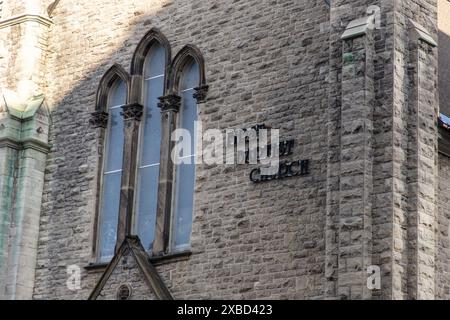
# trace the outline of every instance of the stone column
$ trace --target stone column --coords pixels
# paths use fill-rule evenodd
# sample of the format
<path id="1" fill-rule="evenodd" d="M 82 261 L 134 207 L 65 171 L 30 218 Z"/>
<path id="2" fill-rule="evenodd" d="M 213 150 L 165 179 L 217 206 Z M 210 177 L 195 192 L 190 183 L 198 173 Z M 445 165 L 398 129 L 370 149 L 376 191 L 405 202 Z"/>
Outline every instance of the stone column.
<path id="1" fill-rule="evenodd" d="M 410 49 L 408 74 L 410 83 L 408 129 L 408 215 L 407 220 L 408 224 L 407 257 L 408 266 L 407 271 L 408 299 L 435 299 L 435 266 L 436 237 L 435 232 L 437 208 L 436 200 L 437 162 L 437 149 L 438 129 L 436 123 L 438 116 L 437 89 L 437 54 L 436 43 L 425 28 L 410 20 Z"/>
<path id="2" fill-rule="evenodd" d="M 4 96 L 7 110 L 3 115 L 0 126 L 0 155 L 4 164 L 0 169 L 0 176 L 3 182 L 1 186 L 2 192 L 0 196 L 2 220 L 0 234 L 0 297 L 7 299 L 31 299 L 33 294 L 40 216 L 46 159 L 49 150 L 48 141 L 49 119 L 47 111 L 43 104 L 43 96 L 35 97 L 23 105 L 14 103 L 10 96 Z"/>
<path id="3" fill-rule="evenodd" d="M 372 17 L 365 17 L 351 22 L 342 36 L 342 95 L 340 139 L 341 143 L 340 158 L 340 186 L 338 243 L 339 247 L 338 262 L 338 296 L 343 299 L 368 299 L 372 296 L 367 284 L 367 270 L 372 260 L 372 204 L 373 182 L 372 172 L 373 162 L 373 107 L 374 93 L 373 72 L 374 46 L 371 33 Z"/>
<path id="4" fill-rule="evenodd" d="M 6 293 L 6 287 L 9 250 L 9 240 L 11 217 L 11 213 L 14 201 L 15 191 L 15 170 L 18 166 L 18 151 L 19 147 L 11 141 L 6 140 L 0 141 L 0 197 L 1 195 L 0 204 L 0 299 L 3 300 L 7 298 Z M 7 121 L 6 117 L 0 120 L 0 135 L 3 136 Z"/>
<path id="5" fill-rule="evenodd" d="M 174 167 L 171 156 L 171 152 L 175 144 L 171 139 L 171 134 L 176 128 L 177 114 L 180 108 L 181 101 L 181 97 L 175 94 L 171 94 L 160 98 L 159 106 L 161 109 L 162 122 L 161 133 L 160 173 L 158 195 L 158 204 L 156 220 L 155 237 L 153 248 L 153 254 L 157 256 L 162 255 L 168 252 L 170 245 L 171 207 L 173 186 L 173 175 Z"/>

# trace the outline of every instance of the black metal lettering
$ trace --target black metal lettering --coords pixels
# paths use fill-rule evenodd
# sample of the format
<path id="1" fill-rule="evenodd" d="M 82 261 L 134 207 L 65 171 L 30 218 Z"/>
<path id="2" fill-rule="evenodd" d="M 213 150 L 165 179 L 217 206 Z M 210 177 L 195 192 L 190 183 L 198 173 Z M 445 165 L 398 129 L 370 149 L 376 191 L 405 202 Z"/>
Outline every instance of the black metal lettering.
<path id="1" fill-rule="evenodd" d="M 290 163 L 290 174 L 293 176 L 298 176 L 300 173 L 300 161 L 295 161 Z M 297 169 L 294 168 L 298 167 L 297 168 Z"/>
<path id="2" fill-rule="evenodd" d="M 251 171 L 250 176 L 250 180 L 255 183 L 258 183 L 262 181 L 261 170 L 259 168 Z"/>
<path id="3" fill-rule="evenodd" d="M 300 164 L 301 168 L 301 175 L 304 175 L 309 174 L 309 160 L 302 160 Z"/>

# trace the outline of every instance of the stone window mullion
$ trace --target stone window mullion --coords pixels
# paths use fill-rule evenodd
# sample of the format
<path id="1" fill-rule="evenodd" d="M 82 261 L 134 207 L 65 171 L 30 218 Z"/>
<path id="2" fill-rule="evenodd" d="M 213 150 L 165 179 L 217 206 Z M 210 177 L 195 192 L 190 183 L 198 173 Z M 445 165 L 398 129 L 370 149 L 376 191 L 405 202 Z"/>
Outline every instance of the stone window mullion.
<path id="1" fill-rule="evenodd" d="M 156 221 L 155 235 L 153 247 L 153 255 L 158 256 L 163 255 L 169 251 L 170 244 L 171 217 L 173 185 L 173 177 L 174 165 L 171 156 L 171 152 L 175 143 L 171 139 L 171 134 L 177 127 L 177 113 L 179 112 L 181 101 L 181 97 L 175 94 L 170 94 L 160 98 L 161 118 L 162 123 L 161 128 L 161 144 L 160 157 L 161 161 L 160 170 L 158 194 L 158 201 Z"/>
<path id="2" fill-rule="evenodd" d="M 131 235 L 132 227 L 132 222 L 134 202 L 134 197 L 136 176 L 137 164 L 137 154 L 141 119 L 143 112 L 143 106 L 137 103 L 131 103 L 122 107 L 123 112 L 121 113 L 124 119 L 124 139 L 123 162 L 123 167 L 121 184 L 120 203 L 119 216 L 116 246 L 116 251 L 125 239 L 125 237 Z"/>

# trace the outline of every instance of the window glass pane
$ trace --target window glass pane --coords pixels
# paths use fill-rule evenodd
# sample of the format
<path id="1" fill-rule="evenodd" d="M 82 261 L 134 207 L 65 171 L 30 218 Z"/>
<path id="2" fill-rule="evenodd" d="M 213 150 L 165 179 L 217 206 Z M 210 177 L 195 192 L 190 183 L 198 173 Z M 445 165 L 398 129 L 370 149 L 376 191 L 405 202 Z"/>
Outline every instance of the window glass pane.
<path id="1" fill-rule="evenodd" d="M 117 80 L 110 90 L 110 94 L 108 98 L 109 124 L 106 139 L 106 147 L 103 172 L 103 178 L 102 201 L 100 217 L 99 240 L 99 254 L 101 261 L 106 261 L 113 256 L 116 242 L 119 208 L 122 169 L 124 136 L 123 131 L 123 118 L 120 114 L 122 110 L 120 107 L 126 103 L 126 86 L 123 81 Z"/>
<path id="2" fill-rule="evenodd" d="M 141 168 L 139 170 L 140 185 L 138 197 L 138 207 L 136 221 L 137 233 L 143 245 L 146 250 L 151 250 L 154 238 L 157 204 L 157 190 L 159 174 L 159 164 L 154 166 Z"/>
<path id="3" fill-rule="evenodd" d="M 143 136 L 141 140 L 140 153 L 141 151 L 141 165 L 149 165 L 159 163 L 160 155 L 161 131 L 161 112 L 158 106 L 159 99 L 163 94 L 164 78 L 157 78 L 151 80 L 145 81 L 146 86 L 145 91 L 146 89 L 145 110 L 143 128 Z"/>
<path id="4" fill-rule="evenodd" d="M 145 97 L 145 106 L 141 140 L 140 141 L 140 158 L 138 176 L 136 215 L 135 227 L 143 245 L 146 250 L 151 250 L 154 238 L 157 204 L 159 172 L 161 133 L 161 113 L 158 107 L 159 99 L 164 93 L 165 49 L 158 44 L 154 44 L 150 50 L 145 63 L 145 79 L 144 83 Z"/>
<path id="5" fill-rule="evenodd" d="M 110 93 L 108 99 L 108 108 L 112 108 L 126 104 L 126 99 L 127 93 L 126 86 L 125 82 L 121 80 L 117 80 L 113 85 L 110 90 Z"/>
<path id="6" fill-rule="evenodd" d="M 104 175 L 103 186 L 103 195 L 102 199 L 103 201 L 100 234 L 100 255 L 101 261 L 109 260 L 114 254 L 114 250 L 116 242 L 119 210 L 119 199 L 121 184 L 121 172 L 118 172 Z"/>
<path id="7" fill-rule="evenodd" d="M 151 48 L 148 53 L 146 61 L 145 60 L 144 75 L 145 79 L 157 76 L 164 75 L 165 71 L 165 48 L 158 44 L 156 42 Z"/>
<path id="8" fill-rule="evenodd" d="M 194 123 L 197 119 L 197 107 L 195 99 L 193 97 L 194 92 L 193 88 L 198 86 L 199 78 L 199 74 L 198 65 L 193 61 L 185 67 L 180 84 L 182 99 L 182 107 L 179 114 L 179 128 L 187 129 L 190 132 L 192 141 L 191 146 L 192 146 L 190 164 L 181 164 L 176 167 L 174 193 L 174 203 L 173 207 L 174 213 L 174 220 L 173 243 L 175 251 L 179 251 L 189 249 L 190 245 L 190 240 L 192 225 L 192 217 L 194 201 L 195 173 L 195 149 L 196 133 L 194 129 Z"/>
<path id="9" fill-rule="evenodd" d="M 199 67 L 197 63 L 193 60 L 191 60 L 184 68 L 181 80 L 180 87 L 181 91 L 182 91 L 196 87 L 199 85 Z"/>
<path id="10" fill-rule="evenodd" d="M 109 109 L 109 130 L 107 140 L 107 146 L 105 164 L 105 172 L 108 172 L 122 169 L 123 150 L 124 136 L 123 122 L 123 118 L 120 114 L 122 110 L 120 107 Z"/>

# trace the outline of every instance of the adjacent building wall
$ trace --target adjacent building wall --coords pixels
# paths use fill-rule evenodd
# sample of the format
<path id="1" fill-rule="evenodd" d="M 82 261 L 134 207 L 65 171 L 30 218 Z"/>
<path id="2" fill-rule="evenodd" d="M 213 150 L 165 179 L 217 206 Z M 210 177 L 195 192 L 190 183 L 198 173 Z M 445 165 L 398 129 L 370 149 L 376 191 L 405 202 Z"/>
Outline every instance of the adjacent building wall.
<path id="1" fill-rule="evenodd" d="M 439 176 L 438 201 L 439 208 L 436 229 L 438 245 L 436 256 L 437 263 L 436 278 L 437 297 L 441 299 L 450 299 L 450 226 L 450 154 L 448 151 L 450 135 L 447 129 L 441 127 L 440 132 L 439 146 L 441 153 L 439 156 Z M 438 0 L 438 17 L 439 39 L 439 86 L 440 112 L 446 115 L 450 114 L 450 3 L 445 0 Z"/>
<path id="2" fill-rule="evenodd" d="M 439 87 L 440 109 L 443 114 L 450 115 L 450 2 L 446 0 L 438 0 L 438 8 L 439 48 Z"/>

